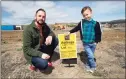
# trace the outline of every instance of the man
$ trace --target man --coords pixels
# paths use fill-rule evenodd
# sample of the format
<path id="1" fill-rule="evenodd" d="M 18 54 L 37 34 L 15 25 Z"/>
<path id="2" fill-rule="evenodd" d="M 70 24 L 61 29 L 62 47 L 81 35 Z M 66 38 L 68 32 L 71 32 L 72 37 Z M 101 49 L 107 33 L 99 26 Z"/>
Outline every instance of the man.
<path id="1" fill-rule="evenodd" d="M 39 69 L 41 72 L 41 70 L 45 70 L 48 66 L 52 66 L 51 59 L 51 58 L 53 54 L 54 50 L 58 44 L 58 40 L 55 35 L 51 30 L 47 24 L 45 23 L 46 17 L 46 13 L 44 9 L 39 9 L 36 11 L 35 18 L 32 23 L 25 28 L 23 34 L 23 48 L 24 56 L 29 64 L 30 64 L 30 69 L 34 70 Z"/>

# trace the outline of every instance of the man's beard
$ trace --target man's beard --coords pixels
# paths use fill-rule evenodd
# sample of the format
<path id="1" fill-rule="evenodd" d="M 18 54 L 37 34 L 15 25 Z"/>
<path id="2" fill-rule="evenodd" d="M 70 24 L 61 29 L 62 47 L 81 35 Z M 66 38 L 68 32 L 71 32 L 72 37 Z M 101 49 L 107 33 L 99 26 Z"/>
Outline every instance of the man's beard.
<path id="1" fill-rule="evenodd" d="M 36 19 L 36 21 L 39 25 L 43 25 L 45 22 L 42 20 L 37 21 Z M 40 22 L 41 21 L 43 22 Z"/>

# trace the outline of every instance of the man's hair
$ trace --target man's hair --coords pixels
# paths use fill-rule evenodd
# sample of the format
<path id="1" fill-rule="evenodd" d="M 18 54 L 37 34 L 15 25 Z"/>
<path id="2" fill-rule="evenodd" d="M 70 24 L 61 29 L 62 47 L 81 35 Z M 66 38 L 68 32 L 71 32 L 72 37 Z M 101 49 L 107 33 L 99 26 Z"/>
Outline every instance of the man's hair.
<path id="1" fill-rule="evenodd" d="M 81 13 L 82 15 L 84 11 L 88 9 L 92 12 L 92 9 L 88 6 L 86 6 L 82 8 Z"/>
<path id="2" fill-rule="evenodd" d="M 46 13 L 44 9 L 41 8 L 37 10 L 36 13 L 36 14 L 40 11 L 42 11 Z"/>

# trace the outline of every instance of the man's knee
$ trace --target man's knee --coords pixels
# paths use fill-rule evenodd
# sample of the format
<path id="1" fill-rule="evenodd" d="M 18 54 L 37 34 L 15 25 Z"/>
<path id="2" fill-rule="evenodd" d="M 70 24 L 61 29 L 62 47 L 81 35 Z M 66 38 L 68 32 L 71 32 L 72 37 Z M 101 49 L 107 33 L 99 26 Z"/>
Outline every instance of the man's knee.
<path id="1" fill-rule="evenodd" d="M 48 61 L 44 59 L 37 57 L 33 57 L 32 60 L 32 64 L 36 67 L 40 69 L 46 69 L 48 66 Z"/>
<path id="2" fill-rule="evenodd" d="M 41 63 L 40 61 L 39 64 L 41 68 L 42 69 L 46 69 L 48 66 L 48 61 L 43 59 Z"/>

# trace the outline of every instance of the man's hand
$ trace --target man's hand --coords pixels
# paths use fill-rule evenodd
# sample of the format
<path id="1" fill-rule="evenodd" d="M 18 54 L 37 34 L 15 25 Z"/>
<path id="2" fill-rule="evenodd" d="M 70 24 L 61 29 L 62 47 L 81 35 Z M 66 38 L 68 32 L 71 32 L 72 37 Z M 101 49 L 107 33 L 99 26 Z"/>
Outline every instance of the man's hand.
<path id="1" fill-rule="evenodd" d="M 52 42 L 52 36 L 48 36 L 46 39 L 45 43 L 46 45 L 50 45 Z"/>
<path id="2" fill-rule="evenodd" d="M 49 59 L 51 57 L 47 54 L 43 53 L 42 56 L 43 59 Z"/>

